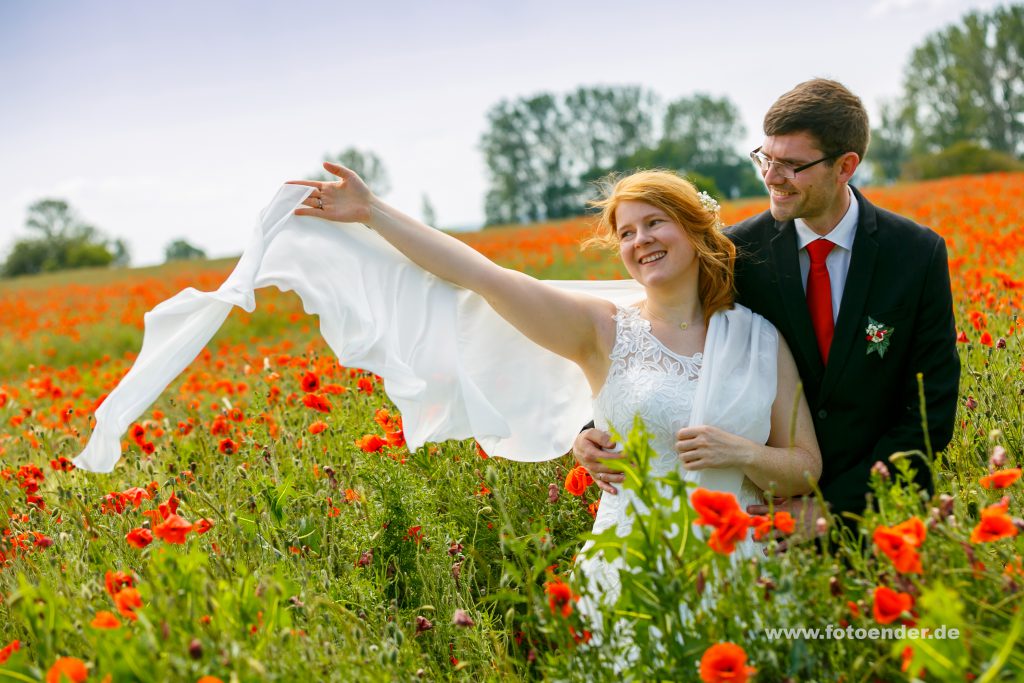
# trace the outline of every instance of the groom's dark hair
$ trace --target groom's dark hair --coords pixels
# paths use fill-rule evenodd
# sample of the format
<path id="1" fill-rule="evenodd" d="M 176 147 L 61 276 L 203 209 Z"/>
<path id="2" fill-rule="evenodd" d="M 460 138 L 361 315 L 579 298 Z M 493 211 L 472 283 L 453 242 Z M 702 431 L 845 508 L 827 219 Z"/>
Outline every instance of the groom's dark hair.
<path id="1" fill-rule="evenodd" d="M 867 151 L 870 135 L 868 116 L 861 100 L 842 84 L 829 79 L 814 79 L 801 83 L 777 99 L 765 115 L 763 126 L 765 135 L 772 136 L 806 132 L 816 138 L 822 151 L 828 155 L 837 155 L 853 151 L 863 160 Z"/>

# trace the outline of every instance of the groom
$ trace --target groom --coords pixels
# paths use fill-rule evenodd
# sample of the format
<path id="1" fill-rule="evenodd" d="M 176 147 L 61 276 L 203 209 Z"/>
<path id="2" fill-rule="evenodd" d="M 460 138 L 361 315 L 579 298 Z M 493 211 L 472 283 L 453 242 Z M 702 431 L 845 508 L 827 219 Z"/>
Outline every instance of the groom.
<path id="1" fill-rule="evenodd" d="M 869 138 L 868 117 L 860 99 L 836 81 L 817 79 L 801 83 L 774 103 L 764 117 L 764 143 L 750 155 L 770 192 L 770 210 L 725 230 L 737 247 L 736 275 L 737 301 L 770 320 L 786 339 L 794 355 L 811 411 L 824 463 L 819 485 L 832 513 L 863 514 L 872 465 L 897 451 L 943 450 L 952 438 L 960 372 L 946 249 L 943 239 L 931 230 L 871 204 L 848 183 L 865 154 Z M 601 449 L 612 444 L 606 432 L 587 428 L 575 439 L 574 457 L 592 473 L 604 491 L 623 479 L 597 460 L 610 455 Z M 775 508 L 788 510 L 810 530 L 822 512 L 810 497 L 777 501 Z M 934 489 L 927 463 L 916 461 L 916 481 L 931 494 Z M 928 433 L 923 433 L 917 375 L 922 375 Z M 684 451 L 694 432 L 683 429 L 677 448 Z M 749 506 L 750 514 L 765 514 L 768 506 Z"/>

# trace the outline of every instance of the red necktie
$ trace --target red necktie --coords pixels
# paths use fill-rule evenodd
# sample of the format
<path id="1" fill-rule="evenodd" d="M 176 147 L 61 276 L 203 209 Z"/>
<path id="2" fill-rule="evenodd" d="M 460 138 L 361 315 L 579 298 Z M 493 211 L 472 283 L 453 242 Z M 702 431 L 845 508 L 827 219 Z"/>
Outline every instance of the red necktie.
<path id="1" fill-rule="evenodd" d="M 809 243 L 806 247 L 810 260 L 810 268 L 807 281 L 806 294 L 809 312 L 823 362 L 827 365 L 829 350 L 833 337 L 834 327 L 830 278 L 826 265 L 826 258 L 836 244 L 824 239 L 819 239 Z"/>

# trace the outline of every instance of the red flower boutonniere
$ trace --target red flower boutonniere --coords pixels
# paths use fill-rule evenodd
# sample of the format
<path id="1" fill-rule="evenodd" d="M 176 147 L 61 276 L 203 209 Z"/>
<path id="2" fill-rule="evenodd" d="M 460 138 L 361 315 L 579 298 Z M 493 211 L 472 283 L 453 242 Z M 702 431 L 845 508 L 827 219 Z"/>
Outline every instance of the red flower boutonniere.
<path id="1" fill-rule="evenodd" d="M 875 320 L 869 316 L 866 331 L 867 349 L 866 354 L 877 353 L 881 359 L 883 357 L 888 348 L 894 328 L 886 325 Z"/>

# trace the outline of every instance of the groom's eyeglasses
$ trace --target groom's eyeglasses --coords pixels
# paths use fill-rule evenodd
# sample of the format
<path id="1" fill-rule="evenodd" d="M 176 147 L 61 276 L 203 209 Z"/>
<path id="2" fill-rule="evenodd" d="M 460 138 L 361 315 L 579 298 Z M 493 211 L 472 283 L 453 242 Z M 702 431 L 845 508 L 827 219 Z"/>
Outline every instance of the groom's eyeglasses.
<path id="1" fill-rule="evenodd" d="M 809 163 L 797 166 L 787 162 L 777 161 L 773 161 L 761 151 L 761 147 L 751 151 L 749 155 L 755 166 L 763 176 L 767 174 L 772 165 L 774 165 L 777 173 L 782 177 L 786 179 L 794 179 L 797 173 L 812 167 L 818 164 L 842 156 L 842 152 L 830 155 Z"/>

